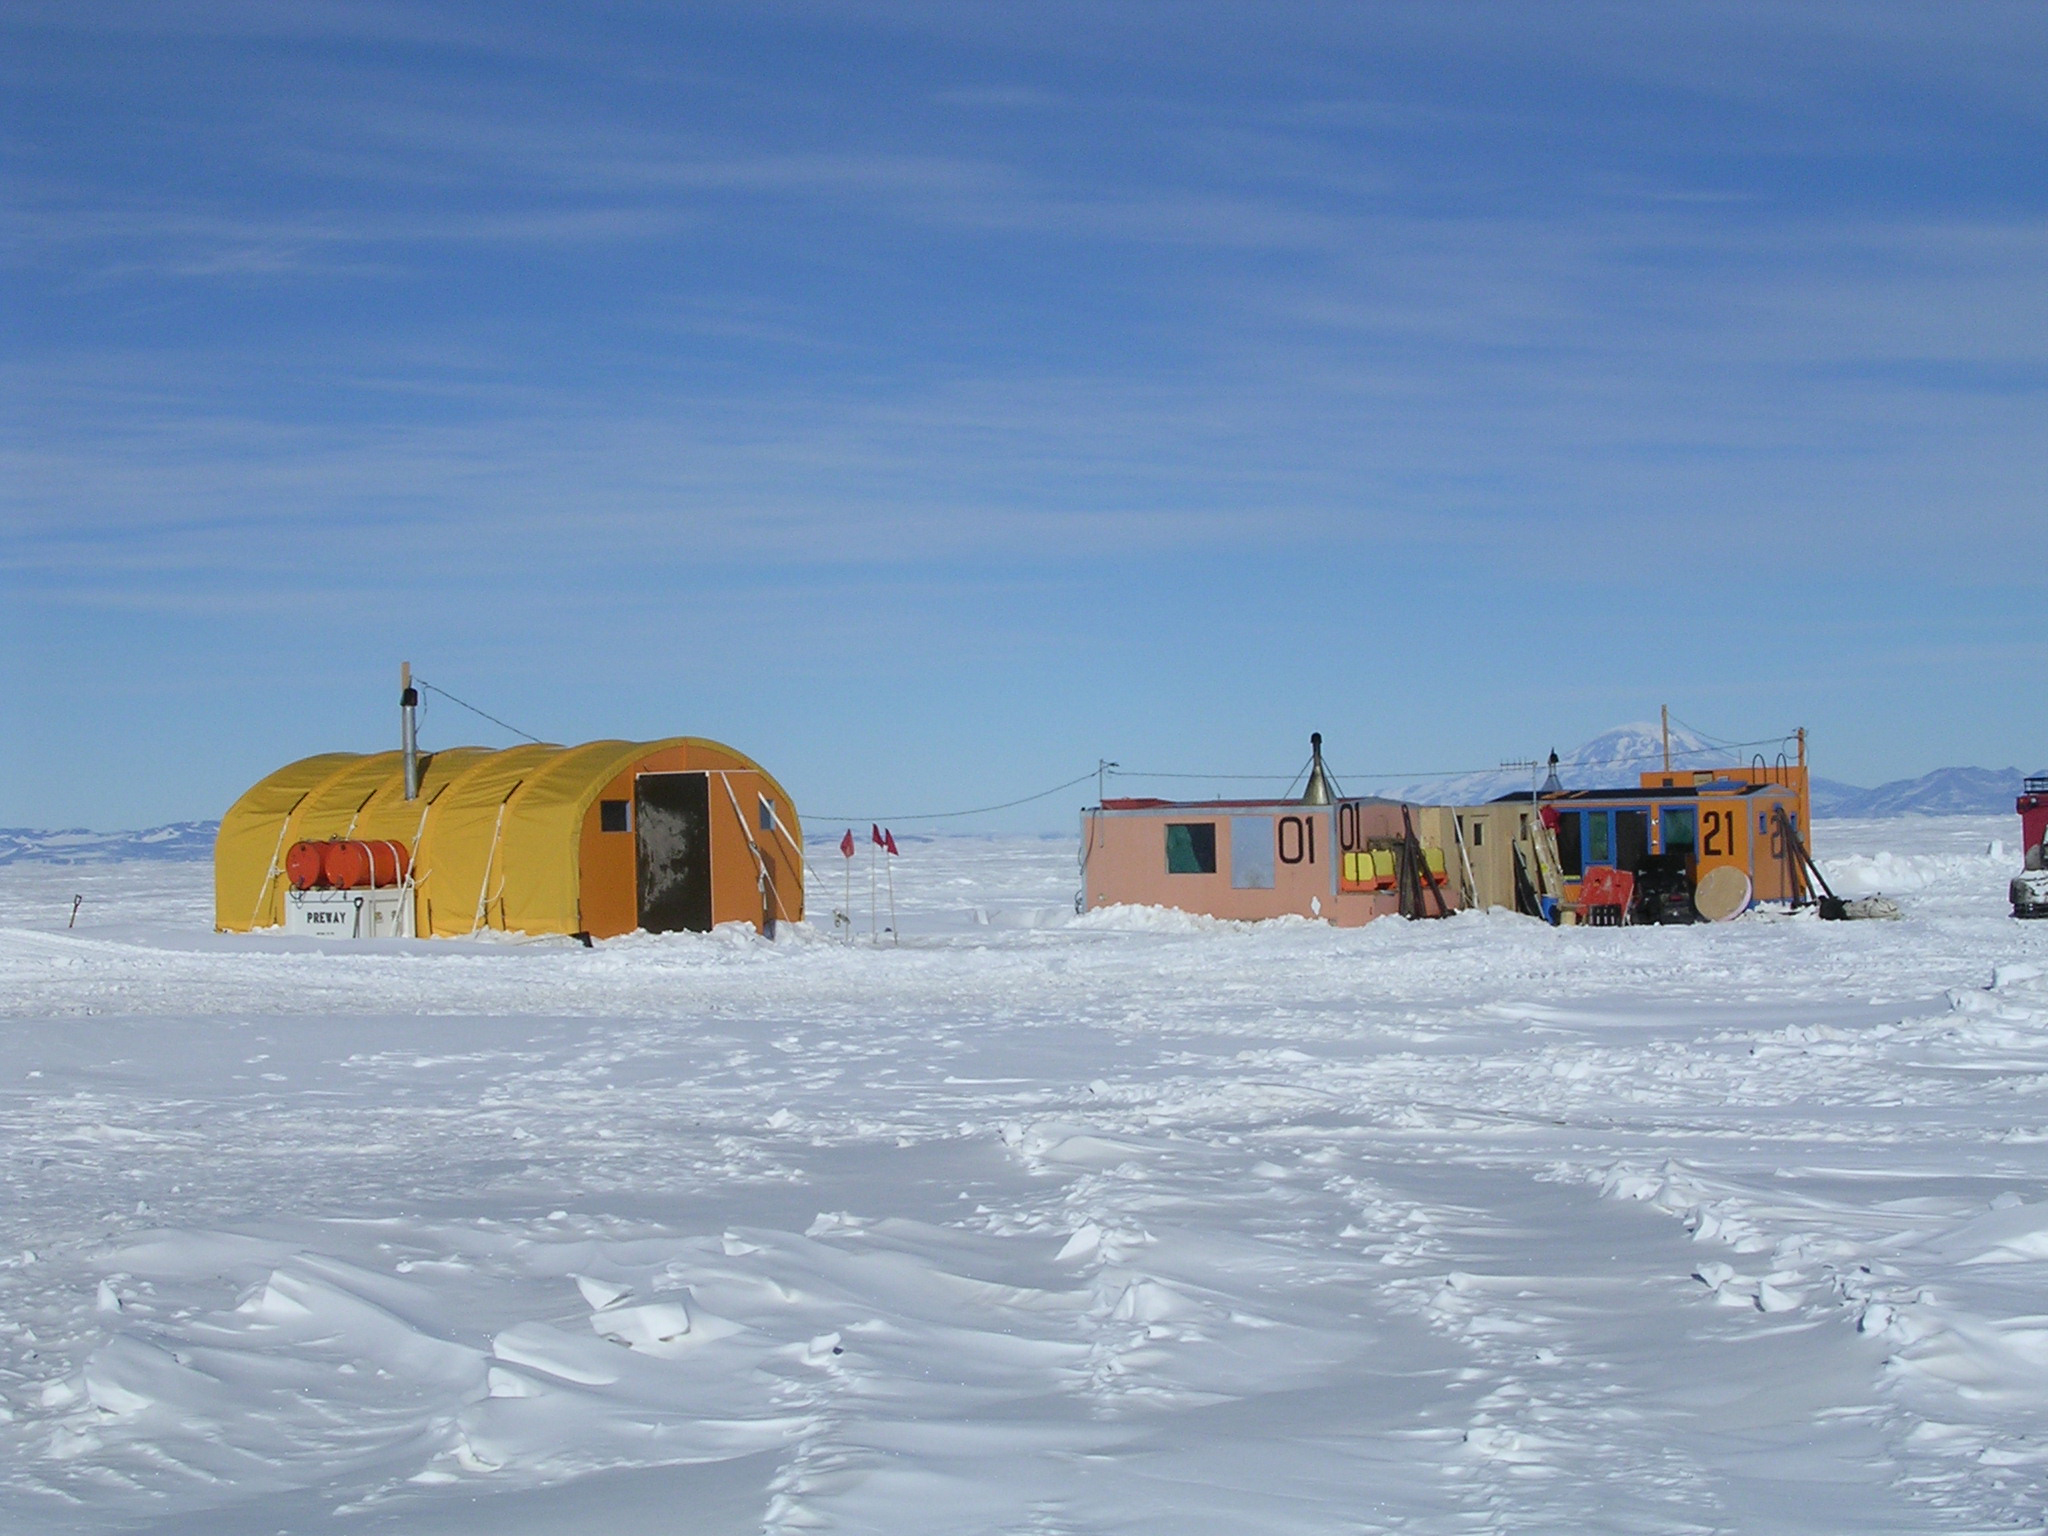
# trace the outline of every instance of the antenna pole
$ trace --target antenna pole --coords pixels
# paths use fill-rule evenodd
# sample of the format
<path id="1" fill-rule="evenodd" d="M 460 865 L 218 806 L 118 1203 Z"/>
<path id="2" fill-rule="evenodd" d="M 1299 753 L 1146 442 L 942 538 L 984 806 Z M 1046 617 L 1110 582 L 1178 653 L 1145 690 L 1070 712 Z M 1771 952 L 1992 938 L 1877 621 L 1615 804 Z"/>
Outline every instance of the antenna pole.
<path id="1" fill-rule="evenodd" d="M 1668 706 L 1660 706 L 1663 756 L 1663 768 L 1666 773 L 1671 772 L 1671 759 L 1669 729 L 1669 713 Z"/>
<path id="2" fill-rule="evenodd" d="M 1803 769 L 1807 766 L 1807 730 L 1803 726 L 1797 729 L 1798 757 L 1798 766 Z"/>

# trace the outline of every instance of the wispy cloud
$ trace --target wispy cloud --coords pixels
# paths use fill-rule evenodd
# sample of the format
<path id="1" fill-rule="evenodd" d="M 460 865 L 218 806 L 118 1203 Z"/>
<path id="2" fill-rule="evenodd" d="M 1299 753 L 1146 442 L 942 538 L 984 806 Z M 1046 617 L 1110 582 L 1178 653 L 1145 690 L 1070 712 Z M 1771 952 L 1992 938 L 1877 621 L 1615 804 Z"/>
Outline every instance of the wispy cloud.
<path id="1" fill-rule="evenodd" d="M 990 85 L 975 87 L 956 87 L 935 92 L 931 100 L 942 106 L 1003 111 L 1033 111 L 1056 108 L 1066 104 L 1064 98 L 1045 89 L 1020 85 Z"/>
<path id="2" fill-rule="evenodd" d="M 209 210 L 139 198 L 95 204 L 75 201 L 26 202 L 18 210 L 14 265 L 58 270 L 67 283 L 108 282 L 148 275 L 182 278 L 257 279 L 290 276 L 379 276 L 409 270 L 419 249 L 465 245 L 585 247 L 672 236 L 692 223 L 689 211 L 675 208 L 603 206 L 356 213 L 310 211 L 297 215 Z"/>

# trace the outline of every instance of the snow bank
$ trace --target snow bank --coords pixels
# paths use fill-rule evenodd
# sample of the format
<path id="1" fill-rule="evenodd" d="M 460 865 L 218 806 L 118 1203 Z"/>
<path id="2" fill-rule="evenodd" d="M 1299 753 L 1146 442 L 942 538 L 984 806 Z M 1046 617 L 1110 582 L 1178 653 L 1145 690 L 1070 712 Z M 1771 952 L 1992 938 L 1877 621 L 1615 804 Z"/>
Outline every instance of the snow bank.
<path id="1" fill-rule="evenodd" d="M 1894 896 L 1929 892 L 1969 894 L 2010 877 L 2014 861 L 1994 844 L 1976 854 L 1896 854 L 1884 850 L 1870 856 L 1848 855 L 1823 861 L 1822 870 L 1837 893 L 1846 897 L 1883 893 Z"/>
<path id="2" fill-rule="evenodd" d="M 2015 817 L 1935 817 L 1819 824 L 1815 834 L 1821 869 L 1838 894 L 1850 898 L 1881 893 L 1894 897 L 1918 896 L 1942 903 L 1979 901 L 1987 891 L 2003 886 L 2019 865 L 2014 847 L 2018 824 Z"/>

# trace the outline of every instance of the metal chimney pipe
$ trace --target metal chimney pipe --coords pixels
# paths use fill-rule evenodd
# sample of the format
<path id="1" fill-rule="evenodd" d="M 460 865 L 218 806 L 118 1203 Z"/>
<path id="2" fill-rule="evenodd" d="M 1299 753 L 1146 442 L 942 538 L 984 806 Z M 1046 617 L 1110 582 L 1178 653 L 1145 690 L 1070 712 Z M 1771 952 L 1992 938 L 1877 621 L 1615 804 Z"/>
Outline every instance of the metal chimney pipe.
<path id="1" fill-rule="evenodd" d="M 1312 764 L 1304 795 L 1301 803 L 1305 805 L 1328 805 L 1333 801 L 1322 757 L 1322 738 L 1320 732 L 1311 734 Z"/>
<path id="2" fill-rule="evenodd" d="M 418 693 L 412 682 L 410 663 L 405 661 L 401 666 L 401 737 L 403 758 L 404 796 L 407 801 L 416 800 L 419 789 L 419 763 L 416 727 L 416 708 L 418 701 Z"/>

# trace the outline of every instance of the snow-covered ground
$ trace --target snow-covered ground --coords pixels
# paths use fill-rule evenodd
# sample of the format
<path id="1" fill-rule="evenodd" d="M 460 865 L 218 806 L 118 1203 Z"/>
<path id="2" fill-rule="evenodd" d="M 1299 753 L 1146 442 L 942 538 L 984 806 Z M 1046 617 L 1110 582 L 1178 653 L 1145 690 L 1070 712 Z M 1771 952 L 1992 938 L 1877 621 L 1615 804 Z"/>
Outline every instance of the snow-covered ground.
<path id="1" fill-rule="evenodd" d="M 1896 924 L 1753 916 L 1721 928 L 1558 931 L 1499 914 L 1341 932 L 1292 921 L 1246 928 L 1140 911 L 1074 917 L 1072 844 L 1024 839 L 911 843 L 896 868 L 902 944 L 871 946 L 862 858 L 853 945 L 833 941 L 839 858 L 820 846 L 812 928 L 771 945 L 749 935 L 335 948 L 212 935 L 206 865 L 0 868 L 0 1405 L 0 1528 L 12 1532 L 1034 1532 L 1908 1532 L 2040 1529 L 2048 1499 L 2048 927 L 2006 917 L 2011 818 L 1821 824 L 1815 840 L 1846 894 L 1882 889 L 1906 908 Z"/>

